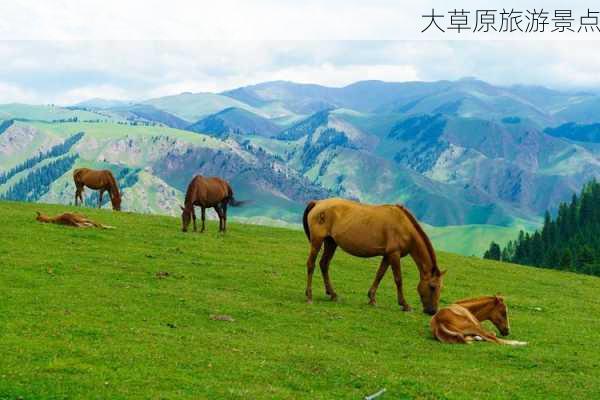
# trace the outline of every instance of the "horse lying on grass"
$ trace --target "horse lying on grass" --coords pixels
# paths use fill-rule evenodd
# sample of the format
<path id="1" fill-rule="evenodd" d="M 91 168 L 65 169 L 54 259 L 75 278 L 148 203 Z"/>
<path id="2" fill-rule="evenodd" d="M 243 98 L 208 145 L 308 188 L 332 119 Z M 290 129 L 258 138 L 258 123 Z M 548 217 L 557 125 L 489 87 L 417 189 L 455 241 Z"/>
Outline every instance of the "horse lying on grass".
<path id="1" fill-rule="evenodd" d="M 64 213 L 60 215 L 52 217 L 47 216 L 37 212 L 36 220 L 40 222 L 47 223 L 51 223 L 76 227 L 81 228 L 93 228 L 91 227 L 106 229 L 114 229 L 114 227 L 100 224 L 97 223 L 80 214 L 70 213 Z"/>
<path id="2" fill-rule="evenodd" d="M 503 336 L 509 335 L 510 329 L 507 308 L 503 298 L 499 296 L 487 296 L 478 298 L 462 300 L 440 310 L 435 314 L 430 323 L 433 335 L 440 341 L 446 343 L 470 344 L 474 341 L 489 341 L 497 344 L 514 345 L 525 345 L 528 343 L 512 340 L 498 339 L 493 332 L 486 331 L 481 325 L 481 321 L 490 320 Z"/>

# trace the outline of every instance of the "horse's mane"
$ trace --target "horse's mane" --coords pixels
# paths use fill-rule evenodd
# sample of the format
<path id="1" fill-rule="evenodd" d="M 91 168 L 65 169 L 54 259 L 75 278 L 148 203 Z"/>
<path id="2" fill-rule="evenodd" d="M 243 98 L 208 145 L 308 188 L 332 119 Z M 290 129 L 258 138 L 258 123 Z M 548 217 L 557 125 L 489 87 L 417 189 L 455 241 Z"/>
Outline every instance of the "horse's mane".
<path id="1" fill-rule="evenodd" d="M 459 300 L 454 302 L 456 304 L 462 305 L 466 304 L 470 305 L 477 304 L 481 304 L 492 301 L 496 301 L 497 300 L 503 302 L 504 298 L 500 295 L 496 295 L 492 296 L 483 296 L 475 298 L 468 298 Z"/>
<path id="2" fill-rule="evenodd" d="M 186 193 L 184 202 L 184 206 L 187 208 L 189 203 L 190 208 L 193 200 L 192 199 L 193 194 L 195 190 L 195 182 L 202 176 L 198 175 L 197 175 L 193 177 L 186 190 Z"/>
<path id="3" fill-rule="evenodd" d="M 411 222 L 417 232 L 425 244 L 430 257 L 432 261 L 432 272 L 439 271 L 437 263 L 436 255 L 431 242 L 429 238 L 424 231 L 421 226 L 416 219 L 408 209 L 402 205 L 396 205 L 401 209 Z"/>
<path id="4" fill-rule="evenodd" d="M 119 198 L 121 197 L 120 194 L 119 188 L 115 178 L 111 171 L 108 171 L 108 175 L 111 182 L 111 184 L 115 191 L 115 193 Z"/>

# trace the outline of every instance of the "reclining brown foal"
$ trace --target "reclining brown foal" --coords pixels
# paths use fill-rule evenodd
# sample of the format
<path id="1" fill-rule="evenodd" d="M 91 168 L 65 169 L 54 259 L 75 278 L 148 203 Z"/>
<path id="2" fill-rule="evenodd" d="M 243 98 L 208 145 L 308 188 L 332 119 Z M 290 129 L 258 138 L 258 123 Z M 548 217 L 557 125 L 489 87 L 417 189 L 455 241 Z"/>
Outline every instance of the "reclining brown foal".
<path id="1" fill-rule="evenodd" d="M 47 223 L 51 223 L 76 227 L 81 228 L 88 228 L 93 227 L 107 229 L 114 229 L 114 227 L 100 224 L 97 223 L 80 214 L 70 213 L 64 213 L 60 215 L 52 217 L 47 216 L 40 213 L 41 212 L 36 212 L 37 214 L 36 220 L 40 222 Z"/>
<path id="2" fill-rule="evenodd" d="M 510 330 L 507 308 L 503 298 L 499 296 L 486 296 L 478 298 L 462 300 L 440 310 L 435 314 L 430 323 L 433 335 L 440 341 L 446 343 L 465 343 L 469 344 L 474 341 L 487 341 L 499 344 L 514 345 L 525 345 L 528 343 L 512 340 L 506 340 L 498 338 L 493 332 L 487 331 L 482 327 L 480 321 L 490 320 L 496 327 L 503 336 L 508 335 Z"/>

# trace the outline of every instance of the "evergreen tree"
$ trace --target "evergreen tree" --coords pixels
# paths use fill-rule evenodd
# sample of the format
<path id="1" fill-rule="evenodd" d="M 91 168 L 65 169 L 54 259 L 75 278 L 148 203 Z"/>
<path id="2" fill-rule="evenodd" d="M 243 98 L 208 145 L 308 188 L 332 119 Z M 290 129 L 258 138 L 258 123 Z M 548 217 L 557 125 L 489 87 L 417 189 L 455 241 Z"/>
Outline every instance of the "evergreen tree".
<path id="1" fill-rule="evenodd" d="M 560 270 L 561 269 L 567 270 L 571 268 L 572 257 L 571 252 L 569 248 L 567 248 L 563 250 L 559 263 Z"/>
<path id="2" fill-rule="evenodd" d="M 492 242 L 488 251 L 484 254 L 484 258 L 489 259 L 496 260 L 500 260 L 501 258 L 501 250 L 499 244 Z"/>
<path id="3" fill-rule="evenodd" d="M 564 202 L 559 205 L 555 220 L 549 212 L 545 212 L 543 225 L 541 229 L 531 233 L 520 231 L 516 240 L 508 242 L 504 248 L 496 248 L 497 244 L 493 241 L 483 257 L 494 259 L 500 259 L 504 261 L 547 268 L 568 270 L 600 276 L 600 184 L 594 179 L 584 186 L 579 196 L 574 194 L 568 203 Z"/>

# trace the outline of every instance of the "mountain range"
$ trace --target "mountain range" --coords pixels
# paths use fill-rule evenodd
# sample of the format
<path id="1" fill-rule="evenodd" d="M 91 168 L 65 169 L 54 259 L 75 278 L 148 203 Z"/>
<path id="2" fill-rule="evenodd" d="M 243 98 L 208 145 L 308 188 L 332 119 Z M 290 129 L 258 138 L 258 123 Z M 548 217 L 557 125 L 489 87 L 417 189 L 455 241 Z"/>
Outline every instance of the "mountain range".
<path id="1" fill-rule="evenodd" d="M 134 102 L 94 99 L 70 106 L 10 104 L 0 105 L 0 197 L 64 203 L 72 202 L 71 169 L 81 165 L 113 169 L 124 187 L 124 208 L 135 211 L 176 214 L 188 181 L 194 174 L 219 175 L 231 180 L 237 197 L 253 200 L 248 206 L 233 211 L 235 217 L 254 222 L 276 224 L 297 224 L 306 200 L 338 195 L 372 203 L 405 203 L 447 249 L 478 255 L 491 238 L 501 242 L 517 229 L 537 227 L 544 212 L 564 201 L 600 172 L 600 96 L 595 93 L 559 91 L 537 86 L 500 87 L 472 78 L 455 81 L 392 83 L 379 81 L 363 81 L 339 88 L 280 81 L 268 82 L 219 93 L 187 93 Z M 47 190 L 25 193 L 27 179 L 47 179 Z M 81 136 L 56 150 L 50 151 L 81 132 Z M 56 163 L 68 157 L 74 161 Z M 478 239 L 467 238 L 467 231 Z"/>

